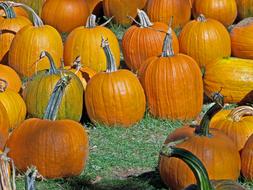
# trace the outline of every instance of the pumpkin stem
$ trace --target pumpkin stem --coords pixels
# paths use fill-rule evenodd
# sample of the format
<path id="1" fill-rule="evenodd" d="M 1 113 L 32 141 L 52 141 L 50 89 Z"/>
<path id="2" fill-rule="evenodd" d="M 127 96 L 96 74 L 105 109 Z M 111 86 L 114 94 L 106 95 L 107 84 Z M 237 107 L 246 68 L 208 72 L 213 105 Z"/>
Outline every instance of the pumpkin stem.
<path id="1" fill-rule="evenodd" d="M 240 121 L 242 117 L 247 116 L 253 116 L 253 108 L 249 106 L 240 106 L 234 109 L 229 113 L 228 117 L 232 119 L 233 121 L 238 122 Z"/>
<path id="2" fill-rule="evenodd" d="M 77 56 L 75 59 L 71 68 L 76 69 L 76 70 L 75 74 L 79 72 L 82 67 L 81 58 L 81 56 Z"/>
<path id="3" fill-rule="evenodd" d="M 5 80 L 1 78 L 0 79 L 0 91 L 1 93 L 6 91 L 6 90 L 8 86 L 8 82 Z"/>
<path id="4" fill-rule="evenodd" d="M 202 22 L 206 22 L 207 21 L 205 16 L 202 14 L 201 14 L 197 17 L 197 21 Z"/>
<path id="5" fill-rule="evenodd" d="M 48 58 L 50 65 L 50 67 L 48 72 L 51 76 L 51 74 L 55 74 L 59 73 L 59 70 L 56 68 L 55 63 L 50 53 L 46 51 L 42 51 L 40 55 L 39 61 L 40 60 L 46 57 Z"/>
<path id="6" fill-rule="evenodd" d="M 105 56 L 106 54 L 107 63 L 107 67 L 106 72 L 109 73 L 117 71 L 116 63 L 113 55 L 109 46 L 109 44 L 108 39 L 105 40 L 102 36 L 102 41 L 101 46 L 104 50 Z"/>
<path id="7" fill-rule="evenodd" d="M 66 88 L 70 82 L 70 81 L 72 78 L 72 77 L 61 72 L 61 77 L 59 81 L 56 84 L 54 88 L 48 104 L 46 109 L 45 112 L 43 119 L 52 120 L 56 120 L 56 119 L 61 102 Z"/>
<path id="8" fill-rule="evenodd" d="M 187 164 L 194 174 L 195 178 L 196 178 L 198 190 L 214 190 L 214 189 L 211 184 L 209 178 L 207 171 L 204 166 L 202 162 L 193 154 L 189 151 L 184 149 L 175 147 L 175 145 L 170 143 L 168 144 L 163 146 L 162 150 L 160 153 L 160 155 L 168 157 L 173 157 L 178 158 Z"/>
<path id="9" fill-rule="evenodd" d="M 86 28 L 95 28 L 96 26 L 96 15 L 92 14 L 88 17 L 86 24 Z"/>
<path id="10" fill-rule="evenodd" d="M 166 34 L 163 44 L 163 48 L 162 57 L 170 57 L 174 56 L 173 43 L 172 33 L 172 29 L 171 26 L 173 21 L 173 17 L 171 17 L 171 18 L 168 31 Z"/>
<path id="11" fill-rule="evenodd" d="M 199 126 L 197 128 L 196 126 L 195 132 L 197 135 L 204 136 L 208 137 L 212 135 L 209 132 L 209 125 L 211 120 L 213 116 L 223 108 L 224 104 L 224 97 L 219 93 L 215 93 L 213 96 L 213 100 L 215 103 L 204 115 L 201 121 Z"/>
<path id="12" fill-rule="evenodd" d="M 140 21 L 139 26 L 140 24 L 141 28 L 145 28 L 153 26 L 153 23 L 152 23 L 147 15 L 143 10 L 137 9 L 137 14 L 139 18 Z M 135 21 L 133 18 L 131 19 L 134 21 Z M 138 23 L 137 21 L 136 23 Z"/>
<path id="13" fill-rule="evenodd" d="M 7 19 L 17 18 L 16 17 L 16 15 L 14 9 L 13 11 L 13 7 L 8 5 L 8 3 L 4 2 L 0 2 L 0 8 L 2 8 L 5 14 Z"/>
<path id="14" fill-rule="evenodd" d="M 36 190 L 35 184 L 35 180 L 38 174 L 38 172 L 36 168 L 35 167 L 31 167 L 30 169 L 29 167 L 25 174 L 25 190 Z"/>
<path id="15" fill-rule="evenodd" d="M 28 11 L 31 12 L 33 19 L 33 23 L 35 27 L 40 27 L 44 25 L 42 20 L 41 19 L 32 8 L 24 4 L 20 3 L 18 3 L 10 1 L 7 1 L 5 2 L 11 6 L 18 7 L 22 7 Z"/>

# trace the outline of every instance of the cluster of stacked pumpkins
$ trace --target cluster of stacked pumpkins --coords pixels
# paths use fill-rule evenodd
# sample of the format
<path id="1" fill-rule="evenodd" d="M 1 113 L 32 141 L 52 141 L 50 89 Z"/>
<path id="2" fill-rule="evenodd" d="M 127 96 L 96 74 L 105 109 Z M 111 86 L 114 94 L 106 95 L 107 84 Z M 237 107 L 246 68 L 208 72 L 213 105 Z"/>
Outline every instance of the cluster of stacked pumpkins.
<path id="1" fill-rule="evenodd" d="M 112 126 L 130 127 L 142 119 L 147 108 L 154 117 L 175 120 L 187 120 L 194 119 L 200 114 L 203 104 L 203 94 L 213 98 L 215 104 L 207 111 L 198 127 L 186 126 L 178 129 L 169 136 L 165 144 L 184 139 L 184 141 L 169 147 L 170 151 L 160 157 L 159 167 L 162 180 L 172 189 L 179 190 L 197 182 L 201 190 L 213 189 L 219 186 L 226 186 L 230 189 L 244 189 L 232 181 L 238 179 L 241 170 L 244 177 L 253 180 L 253 108 L 249 106 L 240 106 L 228 111 L 222 110 L 224 103 L 238 103 L 253 90 L 253 18 L 253 2 L 249 0 L 193 0 L 137 0 L 130 3 L 126 1 L 98 0 L 44 0 L 33 6 L 30 0 L 25 2 L 32 7 L 18 2 L 4 1 L 0 2 L 0 90 L 0 148 L 9 147 L 8 156 L 13 159 L 16 166 L 20 171 L 24 171 L 31 165 L 36 166 L 40 174 L 47 178 L 57 178 L 79 175 L 84 168 L 89 151 L 88 134 L 79 122 L 86 111 L 92 122 Z M 125 62 L 129 69 L 118 69 L 120 65 L 120 44 L 114 33 L 103 24 L 97 26 L 95 13 L 100 14 L 103 4 L 104 14 L 120 24 L 134 24 L 127 29 L 122 39 L 122 51 Z M 64 45 L 59 31 L 69 33 Z M 183 159 L 193 172 L 181 161 L 175 158 L 168 158 L 168 154 Z M 213 180 L 225 180 L 211 184 L 208 177 Z M 180 34 L 176 35 L 173 29 L 180 29 Z M 231 27 L 237 17 L 239 22 Z M 195 19 L 190 20 L 192 11 Z M 33 9 L 36 5 L 37 14 Z M 139 9 L 146 9 L 147 13 Z M 231 31 L 227 30 L 228 25 Z"/>

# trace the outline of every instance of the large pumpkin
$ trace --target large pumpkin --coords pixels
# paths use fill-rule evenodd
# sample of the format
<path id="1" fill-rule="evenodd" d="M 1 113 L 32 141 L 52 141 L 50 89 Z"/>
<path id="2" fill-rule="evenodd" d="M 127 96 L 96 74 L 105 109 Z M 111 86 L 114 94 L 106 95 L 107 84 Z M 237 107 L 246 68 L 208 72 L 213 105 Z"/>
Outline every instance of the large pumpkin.
<path id="1" fill-rule="evenodd" d="M 148 58 L 154 56 L 159 56 L 162 51 L 163 42 L 166 33 L 168 29 L 168 25 L 160 22 L 151 23 L 149 19 L 144 11 L 138 11 L 138 14 L 140 22 L 140 26 L 133 25 L 126 31 L 122 39 L 122 49 L 125 61 L 128 67 L 134 71 L 138 71 L 140 67 L 144 62 Z M 175 33 L 173 31 L 173 46 L 175 53 L 178 53 L 179 49 L 178 39 Z"/>
<path id="2" fill-rule="evenodd" d="M 0 101 L 3 105 L 8 115 L 9 125 L 10 123 L 10 129 L 14 129 L 16 127 L 25 120 L 26 114 L 26 106 L 24 101 L 20 95 L 16 92 L 9 89 L 7 89 L 8 84 L 7 81 L 4 80 L 0 78 Z"/>
<path id="3" fill-rule="evenodd" d="M 149 111 L 155 116 L 160 118 L 181 119 L 183 120 L 188 119 L 192 119 L 196 117 L 201 110 L 203 101 L 203 83 L 200 70 L 196 62 L 190 57 L 186 55 L 182 54 L 174 54 L 172 46 L 172 38 L 171 27 L 164 41 L 163 52 L 161 56 L 156 56 L 148 58 L 143 65 L 144 69 L 140 68 L 140 79 L 144 88 L 147 99 Z"/>
<path id="4" fill-rule="evenodd" d="M 83 24 L 87 19 L 89 15 L 89 10 L 88 3 L 84 0 L 47 0 L 43 6 L 42 11 L 42 16 L 41 14 L 42 19 L 45 23 L 50 25 L 57 29 L 60 32 L 70 32 L 75 28 L 79 26 L 82 26 Z"/>
<path id="5" fill-rule="evenodd" d="M 55 120 L 57 117 L 57 113 L 62 100 L 65 88 L 69 85 L 72 76 L 62 76 L 53 88 L 53 93 L 47 106 L 43 119 L 39 119 L 35 118 L 26 120 L 16 129 L 13 132 L 8 140 L 7 145 L 10 149 L 9 155 L 14 161 L 17 168 L 21 171 L 26 171 L 28 167 L 35 166 L 43 177 L 48 178 L 59 178 L 79 175 L 84 168 L 88 155 L 88 136 L 83 126 L 76 122 L 71 120 Z"/>
<path id="6" fill-rule="evenodd" d="M 43 23 L 36 13 L 25 5 L 12 3 L 17 6 L 23 6 L 31 11 L 33 15 L 34 20 L 33 21 L 34 26 L 27 26 L 18 32 L 12 42 L 9 53 L 9 57 L 8 64 L 17 71 L 17 73 L 23 77 L 30 77 L 37 71 L 49 68 L 50 64 L 48 60 L 44 60 L 38 65 L 35 64 L 38 59 L 41 51 L 48 51 L 56 62 L 56 66 L 59 67 L 61 66 L 60 60 L 63 56 L 63 45 L 61 37 L 59 33 L 52 27 L 48 25 L 43 25 Z"/>
<path id="7" fill-rule="evenodd" d="M 204 67 L 209 62 L 214 60 L 218 58 L 226 57 L 231 55 L 231 46 L 230 37 L 228 32 L 224 26 L 219 22 L 215 20 L 206 18 L 205 19 L 204 15 L 200 15 L 196 20 L 191 21 L 185 25 L 183 29 L 180 34 L 179 40 L 180 48 L 180 52 L 186 54 L 190 56 L 196 60 L 200 67 Z"/>
<path id="8" fill-rule="evenodd" d="M 10 126 L 7 112 L 3 104 L 0 101 L 0 148 L 2 151 L 4 147 L 9 135 L 9 131 L 8 133 Z"/>
<path id="9" fill-rule="evenodd" d="M 8 53 L 13 39 L 18 31 L 27 25 L 31 25 L 31 23 L 27 18 L 20 16 L 16 16 L 14 11 L 12 7 L 10 6 L 9 6 L 3 2 L 0 2 L 0 9 L 1 7 L 4 11 L 5 15 L 5 19 L 3 19 L 0 23 L 0 29 L 1 33 L 0 38 L 0 63 L 3 64 L 7 64 L 8 62 Z"/>
<path id="10" fill-rule="evenodd" d="M 166 24 L 168 24 L 170 20 L 170 19 L 173 15 L 174 21 L 172 27 L 175 28 L 181 28 L 190 20 L 191 14 L 191 2 L 188 0 L 149 0 L 147 4 L 147 13 L 151 20 L 151 21 L 156 22 L 162 22 Z"/>
<path id="11" fill-rule="evenodd" d="M 145 95 L 140 83 L 137 78 L 133 73 L 128 70 L 123 69 L 117 70 L 115 60 L 111 51 L 109 47 L 109 41 L 102 39 L 102 46 L 107 57 L 107 68 L 106 72 L 101 72 L 95 75 L 88 83 L 85 94 L 85 102 L 88 114 L 92 122 L 96 123 L 105 124 L 111 126 L 120 126 L 129 127 L 137 122 L 141 120 L 144 114 L 146 106 Z"/>
<path id="12" fill-rule="evenodd" d="M 87 20 L 86 26 L 82 26 L 75 29 L 69 34 L 64 47 L 64 59 L 66 65 L 71 65 L 76 57 L 80 55 L 82 65 L 89 67 L 96 71 L 106 71 L 106 57 L 101 46 L 101 36 L 108 39 L 111 46 L 111 49 L 115 58 L 117 68 L 120 64 L 120 49 L 119 44 L 117 38 L 113 32 L 107 28 L 102 26 L 96 26 L 95 19 L 96 21 L 96 15 L 91 15 Z"/>
<path id="13" fill-rule="evenodd" d="M 232 55 L 236 57 L 248 59 L 253 59 L 253 37 L 252 39 L 253 33 L 253 18 L 246 18 L 233 27 L 232 31 L 230 32 L 232 49 Z"/>
<path id="14" fill-rule="evenodd" d="M 207 18 L 211 18 L 219 21 L 225 25 L 226 27 L 232 25 L 235 20 L 237 16 L 237 9 L 236 0 L 195 0 L 194 3 L 194 14 L 197 16 L 201 15 L 199 14 L 204 14 Z"/>
<path id="15" fill-rule="evenodd" d="M 225 98 L 224 98 L 226 103 L 237 103 L 247 95 L 253 88 L 253 60 L 246 59 L 232 58 L 228 58 L 218 59 L 205 66 L 207 67 L 204 76 L 204 89 L 205 93 L 209 96 L 215 92 L 221 91 Z"/>
<path id="16" fill-rule="evenodd" d="M 65 90 L 62 102 L 60 106 L 58 115 L 57 119 L 69 119 L 77 121 L 80 121 L 82 113 L 83 101 L 83 87 L 81 82 L 77 76 L 72 72 L 65 70 L 59 70 L 55 67 L 55 63 L 51 55 L 47 52 L 42 52 L 40 58 L 42 62 L 44 57 L 48 58 L 51 66 L 50 69 L 39 72 L 32 77 L 31 81 L 28 82 L 25 91 L 25 101 L 27 106 L 28 114 L 34 117 L 38 118 L 42 118 L 45 113 L 46 107 L 53 91 L 53 88 L 61 77 L 61 75 L 66 74 L 70 75 L 73 78 L 68 86 Z"/>
<path id="17" fill-rule="evenodd" d="M 245 145 L 243 149 L 241 154 L 242 168 L 242 174 L 246 180 L 253 180 L 253 135 L 251 135 Z"/>
<path id="18" fill-rule="evenodd" d="M 125 25 L 127 24 L 131 24 L 132 22 L 132 20 L 127 16 L 136 17 L 137 13 L 137 9 L 142 9 L 145 7 L 147 0 L 136 0 L 129 2 L 129 0 L 103 0 L 103 4 L 104 12 L 105 16 L 110 17 L 114 16 L 114 19 L 117 23 Z"/>
<path id="19" fill-rule="evenodd" d="M 237 1 L 238 16 L 241 20 L 242 19 L 249 17 L 252 17 L 253 15 L 253 1 L 251 0 L 235 0 Z"/>
<path id="20" fill-rule="evenodd" d="M 235 144 L 239 152 L 244 146 L 248 139 L 253 133 L 253 108 L 248 106 L 241 106 L 236 108 L 232 110 L 223 110 L 219 112 L 212 118 L 210 126 L 213 128 L 217 128 L 223 132 L 232 139 Z"/>
<path id="21" fill-rule="evenodd" d="M 191 135 L 186 136 L 187 138 L 176 146 L 179 148 L 183 148 L 191 152 L 197 156 L 202 162 L 207 170 L 209 176 L 211 180 L 223 180 L 221 179 L 237 180 L 240 174 L 241 162 L 239 153 L 231 139 L 221 132 L 215 129 L 209 129 L 209 124 L 212 117 L 217 112 L 223 108 L 219 103 L 215 103 L 206 113 L 203 118 L 199 126 L 198 125 Z M 180 190 L 188 186 L 188 185 L 196 183 L 196 181 L 192 172 L 187 166 L 187 165 L 180 160 L 175 158 L 168 158 L 161 155 L 159 165 L 159 169 L 162 180 L 170 187 L 174 190 Z"/>

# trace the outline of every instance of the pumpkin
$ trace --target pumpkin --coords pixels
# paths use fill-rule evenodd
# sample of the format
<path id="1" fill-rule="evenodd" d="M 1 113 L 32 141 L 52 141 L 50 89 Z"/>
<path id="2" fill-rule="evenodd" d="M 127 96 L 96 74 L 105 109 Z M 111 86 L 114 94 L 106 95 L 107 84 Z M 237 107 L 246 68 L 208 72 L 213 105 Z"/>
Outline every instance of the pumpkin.
<path id="1" fill-rule="evenodd" d="M 184 26 L 179 36 L 180 52 L 188 55 L 195 59 L 201 68 L 202 68 L 211 61 L 212 61 L 218 58 L 226 57 L 231 55 L 231 43 L 229 33 L 223 25 L 217 21 L 212 19 L 206 19 L 204 15 L 200 15 L 197 19 L 191 21 Z"/>
<path id="2" fill-rule="evenodd" d="M 145 7 L 147 0 L 137 0 L 131 1 L 131 3 L 127 0 L 103 0 L 104 15 L 108 17 L 108 18 L 114 16 L 114 19 L 116 23 L 125 25 L 129 25 L 133 22 L 132 21 L 129 17 L 128 19 L 129 16 L 134 17 L 138 16 L 137 15 L 137 9 L 142 9 Z"/>
<path id="3" fill-rule="evenodd" d="M 88 115 L 92 122 L 97 123 L 103 124 L 111 126 L 118 126 L 129 127 L 141 120 L 144 115 L 146 103 L 145 99 L 145 95 L 140 83 L 137 78 L 133 73 L 128 70 L 123 69 L 117 70 L 116 63 L 113 55 L 110 49 L 108 40 L 102 39 L 102 46 L 106 55 L 107 59 L 107 68 L 106 72 L 102 72 L 98 73 L 88 82 L 85 93 L 85 102 L 87 110 Z"/>
<path id="4" fill-rule="evenodd" d="M 140 26 L 133 25 L 126 31 L 122 39 L 122 50 L 124 57 L 126 63 L 129 68 L 135 71 L 138 71 L 140 67 L 144 62 L 147 58 L 160 55 L 162 51 L 163 41 L 168 28 L 166 24 L 158 22 L 154 23 L 151 23 L 145 12 L 139 10 L 138 15 L 140 22 Z M 179 50 L 178 40 L 176 35 L 173 31 L 173 47 L 176 54 Z"/>
<path id="5" fill-rule="evenodd" d="M 159 154 L 168 158 L 175 158 L 180 160 L 183 161 L 192 172 L 197 182 L 197 184 L 191 185 L 183 189 L 184 190 L 246 190 L 242 186 L 235 182 L 231 180 L 224 180 L 210 181 L 208 173 L 205 167 L 199 158 L 189 151 L 181 148 L 177 148 L 174 144 L 174 146 L 170 144 L 163 147 L 161 153 Z"/>
<path id="6" fill-rule="evenodd" d="M 20 95 L 16 92 L 13 91 L 9 89 L 7 89 L 8 83 L 4 79 L 0 78 L 0 101 L 3 105 L 6 110 L 8 117 L 8 118 L 10 125 L 10 129 L 14 129 L 15 128 L 21 123 L 25 120 L 26 112 L 26 106 L 24 101 Z"/>
<path id="7" fill-rule="evenodd" d="M 253 159 L 253 135 L 251 135 L 245 145 L 243 149 L 242 148 L 241 156 L 242 168 L 241 170 L 242 174 L 246 180 L 253 180 L 253 165 L 252 167 Z"/>
<path id="8" fill-rule="evenodd" d="M 4 106 L 1 102 L 0 100 L 0 148 L 2 151 L 4 147 L 9 135 L 8 130 L 9 132 L 10 125 L 7 112 Z"/>
<path id="9" fill-rule="evenodd" d="M 229 57 L 229 58 L 218 59 L 205 66 L 207 67 L 204 76 L 204 90 L 206 95 L 210 96 L 214 92 L 221 91 L 225 98 L 224 99 L 225 103 L 236 103 L 240 101 L 247 94 L 253 89 L 253 61 L 248 59 L 242 59 Z"/>
<path id="10" fill-rule="evenodd" d="M 57 29 L 60 32 L 70 32 L 75 28 L 79 26 L 83 25 L 84 21 L 88 18 L 89 14 L 89 10 L 88 3 L 84 0 L 53 0 L 47 0 L 43 6 L 42 11 L 42 16 L 41 14 L 42 19 L 45 23 L 50 25 Z"/>
<path id="11" fill-rule="evenodd" d="M 223 180 L 221 179 L 237 180 L 240 174 L 240 170 L 241 166 L 240 157 L 239 153 L 232 140 L 223 133 L 216 129 L 209 129 L 210 120 L 214 114 L 221 110 L 223 106 L 217 101 L 205 114 L 200 124 L 191 135 L 186 136 L 187 138 L 183 141 L 176 145 L 178 146 L 176 147 L 185 149 L 191 152 L 197 156 L 203 163 L 206 168 L 211 180 Z M 179 160 L 174 158 L 168 158 L 161 155 L 159 165 L 159 169 L 161 177 L 164 183 L 169 186 L 174 190 L 180 190 L 196 182 L 194 176 L 191 171 L 186 165 L 186 164 Z"/>
<path id="12" fill-rule="evenodd" d="M 3 2 L 0 2 L 0 8 L 2 8 L 6 16 L 0 23 L 0 33 L 1 31 L 0 40 L 0 63 L 3 64 L 7 64 L 8 62 L 7 57 L 8 59 L 8 54 L 11 44 L 12 41 L 16 33 L 21 29 L 27 25 L 31 25 L 31 23 L 27 18 L 20 16 L 16 16 L 14 11 L 12 7 Z"/>
<path id="13" fill-rule="evenodd" d="M 144 64 L 145 69 L 141 69 L 140 75 L 140 79 L 146 95 L 148 104 L 149 111 L 155 116 L 161 118 L 167 118 L 175 120 L 180 119 L 184 120 L 188 119 L 192 119 L 196 117 L 200 112 L 202 107 L 203 101 L 203 83 L 202 79 L 201 72 L 196 62 L 190 57 L 186 55 L 182 54 L 174 54 L 172 46 L 172 29 L 170 28 L 164 40 L 163 51 L 162 56 L 156 56 L 148 58 Z"/>
<path id="14" fill-rule="evenodd" d="M 63 98 L 64 92 L 71 81 L 74 75 L 63 75 L 58 81 L 53 88 L 53 92 L 45 112 L 43 119 L 34 118 L 26 120 L 17 128 L 13 132 L 7 141 L 7 145 L 10 149 L 8 156 L 13 159 L 17 168 L 21 171 L 26 171 L 28 167 L 35 166 L 43 177 L 48 178 L 58 178 L 75 176 L 81 173 L 85 165 L 87 159 L 89 146 L 88 143 L 88 137 L 87 133 L 81 124 L 71 120 L 56 120 L 59 107 Z"/>
<path id="15" fill-rule="evenodd" d="M 199 16 L 200 14 L 204 14 L 207 18 L 211 18 L 219 21 L 224 25 L 227 27 L 231 25 L 235 20 L 237 16 L 237 7 L 236 0 L 195 0 L 194 5 L 194 12 L 195 16 Z"/>
<path id="16" fill-rule="evenodd" d="M 45 0 L 16 0 L 14 1 L 20 3 L 25 4 L 30 7 L 40 16 L 41 14 L 43 4 L 47 1 Z"/>
<path id="17" fill-rule="evenodd" d="M 28 81 L 27 85 L 25 89 L 24 98 L 27 106 L 28 114 L 33 117 L 42 118 L 45 113 L 46 107 L 53 91 L 54 87 L 57 82 L 61 77 L 61 75 L 66 74 L 70 75 L 73 78 L 68 86 L 65 90 L 62 102 L 59 111 L 57 119 L 69 119 L 77 121 L 80 121 L 82 113 L 83 99 L 83 87 L 81 82 L 77 76 L 73 73 L 69 71 L 65 70 L 60 70 L 55 67 L 55 63 L 51 55 L 47 52 L 43 51 L 40 56 L 40 60 L 43 61 L 44 58 L 48 58 L 50 65 L 50 69 L 39 72 L 32 77 L 32 80 Z"/>
<path id="18" fill-rule="evenodd" d="M 60 60 L 63 55 L 63 46 L 61 37 L 59 33 L 52 27 L 48 25 L 44 25 L 41 20 L 35 12 L 25 5 L 17 3 L 11 3 L 15 6 L 20 6 L 25 8 L 32 12 L 33 16 L 33 22 L 34 26 L 27 26 L 17 33 L 11 45 L 9 52 L 9 57 L 8 64 L 22 77 L 31 77 L 36 71 L 47 69 L 50 65 L 47 60 L 42 61 L 36 68 L 36 61 L 37 61 L 41 51 L 48 51 L 52 56 L 55 61 L 56 59 L 56 66 L 59 67 L 61 66 Z"/>
<path id="19" fill-rule="evenodd" d="M 251 0 L 236 0 L 237 3 L 238 15 L 239 18 L 242 19 L 249 17 L 252 17 L 253 15 L 253 1 Z"/>
<path id="20" fill-rule="evenodd" d="M 147 13 L 151 20 L 151 21 L 156 22 L 162 22 L 166 24 L 168 24 L 171 17 L 173 16 L 174 20 L 172 27 L 175 28 L 181 28 L 190 20 L 191 14 L 191 2 L 188 0 L 149 0 L 147 4 Z"/>
<path id="21" fill-rule="evenodd" d="M 230 32 L 232 49 L 232 55 L 236 57 L 248 59 L 253 59 L 253 38 L 252 40 L 253 32 L 253 18 L 251 17 L 252 18 L 247 18 L 243 20 L 233 27 L 232 31 Z"/>
<path id="22" fill-rule="evenodd" d="M 95 19 L 96 21 L 96 15 L 92 15 L 88 18 L 86 26 L 82 26 L 75 29 L 69 34 L 65 43 L 64 50 L 64 59 L 66 65 L 71 65 L 77 56 L 81 56 L 81 62 L 83 66 L 89 67 L 97 72 L 106 70 L 106 57 L 102 49 L 100 48 L 101 44 L 101 35 L 108 39 L 111 45 L 111 49 L 115 57 L 115 62 L 116 60 L 117 68 L 120 64 L 120 49 L 119 44 L 117 38 L 113 32 L 107 28 L 102 26 L 96 26 Z"/>
<path id="23" fill-rule="evenodd" d="M 103 14 L 103 0 L 87 0 L 88 5 L 90 13 L 91 14 L 102 16 Z"/>

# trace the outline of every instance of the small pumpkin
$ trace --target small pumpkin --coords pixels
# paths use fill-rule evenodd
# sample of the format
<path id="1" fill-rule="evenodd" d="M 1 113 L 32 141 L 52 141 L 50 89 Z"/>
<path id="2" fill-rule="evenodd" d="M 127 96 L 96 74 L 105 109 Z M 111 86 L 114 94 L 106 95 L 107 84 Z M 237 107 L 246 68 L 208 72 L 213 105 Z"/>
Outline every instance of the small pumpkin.
<path id="1" fill-rule="evenodd" d="M 139 73 L 140 75 L 140 80 L 144 89 L 147 98 L 148 106 L 150 113 L 156 117 L 163 118 L 167 118 L 175 120 L 179 119 L 182 120 L 192 119 L 196 117 L 201 110 L 203 102 L 203 83 L 200 70 L 196 62 L 190 57 L 181 53 L 175 54 L 172 45 L 172 29 L 170 28 L 164 40 L 162 56 L 154 56 L 147 59 L 143 65 L 144 69 L 141 68 Z"/>
<path id="2" fill-rule="evenodd" d="M 10 129 L 14 129 L 15 128 L 21 123 L 25 120 L 26 114 L 26 106 L 24 101 L 20 95 L 16 92 L 13 91 L 9 89 L 7 89 L 8 83 L 4 79 L 0 78 L 0 101 L 3 105 L 6 110 L 7 113 L 10 126 Z"/>
<path id="3" fill-rule="evenodd" d="M 118 126 L 129 127 L 141 120 L 144 115 L 145 110 L 146 106 L 145 95 L 140 83 L 137 78 L 133 73 L 128 70 L 123 69 L 117 70 L 116 63 L 113 55 L 110 49 L 108 41 L 103 39 L 102 42 L 102 46 L 106 55 L 107 59 L 107 68 L 106 72 L 100 72 L 95 75 L 88 83 L 85 93 L 85 102 L 88 114 L 92 122 L 99 123 L 111 126 Z"/>
<path id="4" fill-rule="evenodd" d="M 56 120 L 58 111 L 66 88 L 70 83 L 74 75 L 63 75 L 53 87 L 53 92 L 46 108 L 45 114 L 42 119 L 34 118 L 26 120 L 17 128 L 13 132 L 7 141 L 7 145 L 10 149 L 8 156 L 13 159 L 17 168 L 21 171 L 26 171 L 28 167 L 35 166 L 43 177 L 48 178 L 59 178 L 75 176 L 79 175 L 81 173 L 85 166 L 88 155 L 89 145 L 88 135 L 83 126 L 75 121 L 69 120 Z"/>
<path id="5" fill-rule="evenodd" d="M 111 49 L 114 55 L 117 67 L 119 67 L 120 63 L 120 49 L 119 44 L 117 38 L 113 32 L 107 28 L 102 26 L 96 26 L 96 16 L 91 14 L 87 21 L 86 26 L 81 26 L 75 29 L 69 34 L 65 43 L 64 50 L 64 60 L 66 65 L 71 65 L 76 57 L 80 55 L 82 59 L 80 63 L 84 66 L 89 67 L 97 72 L 106 70 L 106 57 L 102 49 L 100 48 L 101 44 L 101 35 L 108 39 L 111 45 Z"/>
<path id="6" fill-rule="evenodd" d="M 228 57 L 229 58 L 218 59 L 212 62 L 206 66 L 204 77 L 204 90 L 206 95 L 209 96 L 214 92 L 220 91 L 224 95 L 224 99 L 225 103 L 235 103 L 239 102 L 243 98 L 253 89 L 253 61 L 248 59 L 243 59 Z"/>
<path id="7" fill-rule="evenodd" d="M 241 170 L 242 174 L 246 180 L 253 180 L 253 164 L 252 166 L 253 160 L 253 135 L 251 135 L 245 145 L 243 149 L 242 150 L 241 154 L 242 168 Z"/>
<path id="8" fill-rule="evenodd" d="M 7 89 L 10 89 L 18 93 L 20 91 L 22 84 L 21 80 L 19 76 L 11 67 L 4 65 L 0 64 L 0 77 L 6 81 L 7 81 L 8 84 Z"/>
<path id="9" fill-rule="evenodd" d="M 197 19 L 191 21 L 184 26 L 179 36 L 180 52 L 188 55 L 195 59 L 201 68 L 205 67 L 209 62 L 214 60 L 220 58 L 226 57 L 231 55 L 231 43 L 229 34 L 225 27 L 219 22 L 213 19 L 206 19 L 204 15 L 200 15 Z"/>
<path id="10" fill-rule="evenodd" d="M 251 0 L 236 0 L 237 3 L 238 15 L 239 18 L 242 19 L 249 17 L 253 17 L 253 1 Z"/>
<path id="11" fill-rule="evenodd" d="M 31 25 L 31 22 L 27 18 L 20 16 L 16 16 L 16 15 L 12 7 L 8 5 L 8 4 L 4 2 L 0 2 L 0 7 L 4 12 L 6 16 L 5 17 L 0 23 L 0 63 L 3 64 L 7 64 L 8 62 L 8 53 L 13 39 L 18 31 L 27 25 Z"/>
<path id="12" fill-rule="evenodd" d="M 18 3 L 11 2 L 12 6 L 18 6 L 23 7 L 28 10 L 33 14 L 33 22 L 34 26 L 25 26 L 22 30 L 18 32 L 13 40 L 9 51 L 8 64 L 22 77 L 30 77 L 37 71 L 46 69 L 50 67 L 49 61 L 43 60 L 37 68 L 35 64 L 39 56 L 41 51 L 48 51 L 52 56 L 55 61 L 56 59 L 56 68 L 61 66 L 60 60 L 63 56 L 63 45 L 61 37 L 59 33 L 52 27 L 48 25 L 44 25 L 41 19 L 36 14 L 32 9 L 25 5 Z"/>
<path id="13" fill-rule="evenodd" d="M 211 18 L 219 21 L 224 25 L 227 27 L 234 23 L 235 20 L 237 16 L 237 7 L 236 0 L 195 0 L 194 5 L 194 12 L 195 16 L 199 16 L 200 14 L 204 14 L 207 18 Z"/>
<path id="14" fill-rule="evenodd" d="M 230 33 L 232 49 L 232 55 L 239 58 L 252 59 L 253 59 L 253 38 L 252 40 L 253 32 L 253 17 L 249 18 L 247 18 L 241 21 L 233 27 L 233 28 Z"/>
<path id="15" fill-rule="evenodd" d="M 159 22 L 152 23 L 144 11 L 138 10 L 138 15 L 140 22 L 140 26 L 133 25 L 126 31 L 122 39 L 122 50 L 124 57 L 126 63 L 129 68 L 134 71 L 138 71 L 146 59 L 153 56 L 159 56 L 162 51 L 163 41 L 168 30 L 168 25 L 163 23 Z M 178 40 L 176 35 L 173 30 L 172 34 L 173 36 L 173 48 L 176 54 L 179 50 Z"/>

